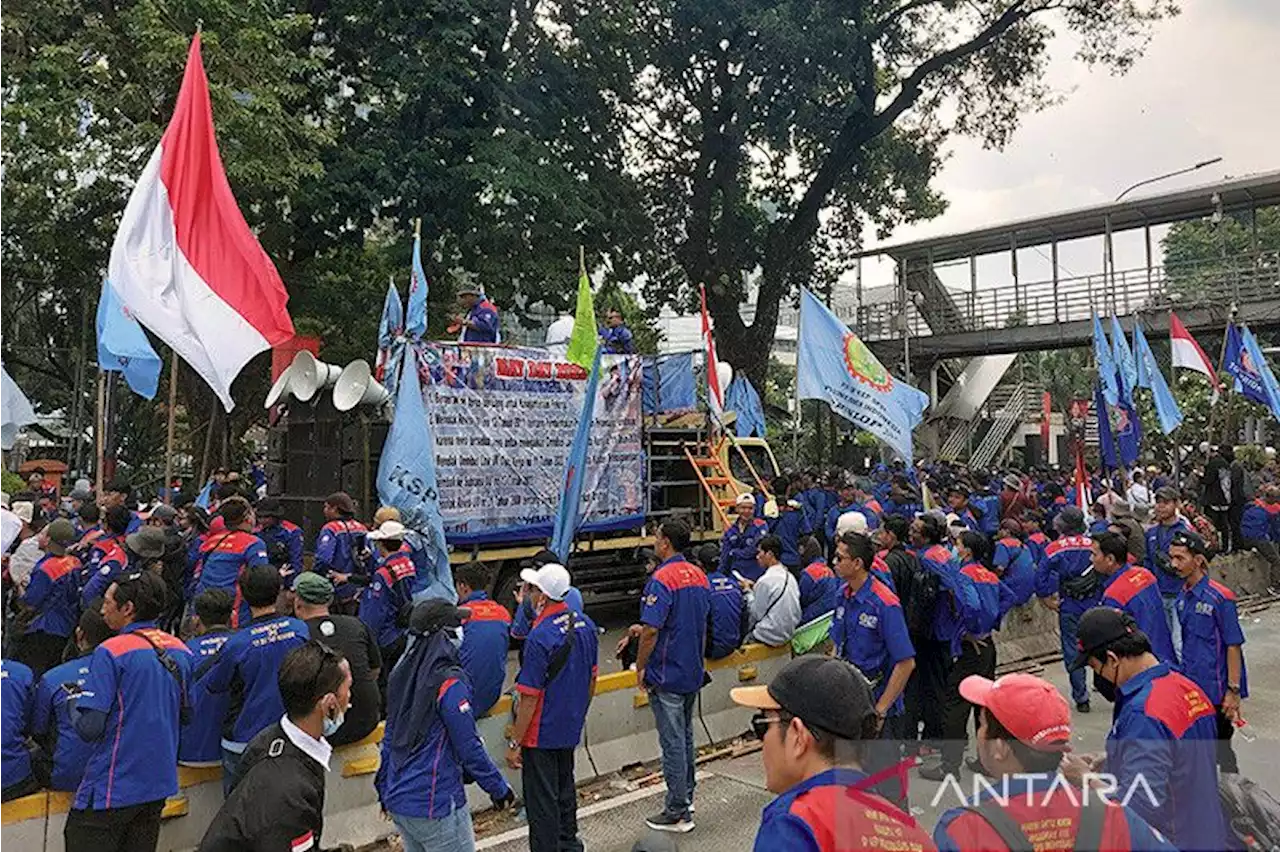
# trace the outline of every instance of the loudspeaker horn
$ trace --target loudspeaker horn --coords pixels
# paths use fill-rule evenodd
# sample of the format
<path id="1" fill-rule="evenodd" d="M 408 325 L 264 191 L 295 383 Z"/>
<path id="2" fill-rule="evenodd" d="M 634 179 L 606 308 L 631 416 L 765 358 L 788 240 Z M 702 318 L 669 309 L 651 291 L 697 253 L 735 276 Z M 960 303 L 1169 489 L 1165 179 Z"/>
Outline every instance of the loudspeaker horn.
<path id="1" fill-rule="evenodd" d="M 264 409 L 272 409 L 281 399 L 289 388 L 292 375 L 291 365 L 283 371 L 273 384 L 266 398 L 264 405 Z"/>
<path id="2" fill-rule="evenodd" d="M 334 385 L 342 371 L 342 367 L 317 360 L 309 351 L 301 350 L 295 356 L 288 370 L 294 375 L 289 382 L 289 388 L 296 398 L 304 402 L 310 401 L 319 389 Z"/>
<path id="3" fill-rule="evenodd" d="M 372 378 L 371 368 L 367 361 L 360 359 L 349 363 L 341 372 L 334 387 L 333 396 L 334 407 L 338 411 L 348 411 L 358 406 L 383 404 L 390 399 L 390 394 L 386 387 Z"/>

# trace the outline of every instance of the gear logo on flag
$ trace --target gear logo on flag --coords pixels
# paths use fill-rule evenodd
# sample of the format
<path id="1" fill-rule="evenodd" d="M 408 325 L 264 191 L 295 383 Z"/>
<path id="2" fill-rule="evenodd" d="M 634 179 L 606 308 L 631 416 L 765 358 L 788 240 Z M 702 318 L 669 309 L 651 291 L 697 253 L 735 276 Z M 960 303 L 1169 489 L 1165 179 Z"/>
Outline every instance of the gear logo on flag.
<path id="1" fill-rule="evenodd" d="M 1113 434 L 1118 435 L 1128 430 L 1130 426 L 1129 413 L 1121 407 L 1118 406 L 1110 408 L 1109 417 Z"/>
<path id="2" fill-rule="evenodd" d="M 893 377 L 855 334 L 849 333 L 844 336 L 844 357 L 846 369 L 852 377 L 869 385 L 877 391 L 888 392 L 893 386 Z"/>

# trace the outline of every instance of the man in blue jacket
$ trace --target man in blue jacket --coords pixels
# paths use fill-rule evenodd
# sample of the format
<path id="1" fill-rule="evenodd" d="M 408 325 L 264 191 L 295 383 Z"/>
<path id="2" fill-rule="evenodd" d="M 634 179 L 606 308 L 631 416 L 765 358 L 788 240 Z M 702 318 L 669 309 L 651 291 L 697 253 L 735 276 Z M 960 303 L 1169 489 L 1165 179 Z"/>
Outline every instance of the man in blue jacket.
<path id="1" fill-rule="evenodd" d="M 76 541 L 71 521 L 59 518 L 50 523 L 40 534 L 45 555 L 35 564 L 22 597 L 21 617 L 26 626 L 17 645 L 15 659 L 29 665 L 37 678 L 60 662 L 69 638 L 74 632 L 80 608 L 78 582 L 82 565 L 77 557 L 67 553 L 67 547 Z"/>
<path id="2" fill-rule="evenodd" d="M 1118 534 L 1108 531 L 1093 537 L 1092 566 L 1103 579 L 1102 604 L 1128 612 L 1149 640 L 1158 659 L 1176 669 L 1178 661 L 1164 615 L 1163 606 L 1156 578 L 1144 566 L 1129 564 L 1126 540 Z"/>
<path id="3" fill-rule="evenodd" d="M 475 726 L 477 716 L 469 683 L 453 640 L 468 613 L 444 600 L 430 599 L 414 605 L 408 628 L 415 640 L 389 679 L 386 724 L 375 786 L 381 806 L 399 829 L 406 852 L 473 849 L 474 834 L 464 785 L 470 778 L 478 783 L 499 810 L 514 802 L 514 792 L 486 751 Z"/>
<path id="4" fill-rule="evenodd" d="M 510 637 L 511 617 L 505 607 L 489 598 L 485 590 L 490 584 L 490 573 L 484 564 L 472 561 L 455 570 L 455 586 L 459 601 L 458 606 L 468 613 L 462 629 L 462 642 L 460 650 L 460 662 L 470 680 L 475 718 L 483 718 L 500 698 L 505 679 Z"/>
<path id="5" fill-rule="evenodd" d="M 242 599 L 248 603 L 252 620 L 239 628 L 223 646 L 205 680 L 205 686 L 211 694 L 230 692 L 230 705 L 223 729 L 222 750 L 224 795 L 229 795 L 241 778 L 241 757 L 253 736 L 280 720 L 284 710 L 277 683 L 280 664 L 289 651 L 306 643 L 310 637 L 307 625 L 294 617 L 278 615 L 275 609 L 281 583 L 279 572 L 270 564 L 249 567 L 242 573 L 239 585 Z"/>
<path id="6" fill-rule="evenodd" d="M 1167 622 L 1170 630 L 1175 651 L 1180 655 L 1182 642 L 1181 629 L 1176 610 L 1176 601 L 1182 583 L 1172 565 L 1169 554 L 1170 543 L 1177 532 L 1193 532 L 1192 528 L 1178 513 L 1178 492 L 1174 487 L 1166 486 L 1156 491 L 1152 513 L 1155 524 L 1147 530 L 1145 540 L 1145 566 L 1157 579 Z"/>
<path id="7" fill-rule="evenodd" d="M 1240 521 L 1241 536 L 1244 547 L 1254 549 L 1267 561 L 1270 573 L 1269 580 L 1271 586 L 1280 586 L 1280 547 L 1277 543 L 1280 539 L 1280 500 L 1280 488 L 1273 484 L 1263 487 L 1255 500 L 1244 508 Z"/>
<path id="8" fill-rule="evenodd" d="M 37 684 L 30 731 L 52 759 L 50 789 L 61 791 L 75 791 L 83 778 L 86 766 L 92 753 L 92 746 L 77 735 L 71 710 L 88 677 L 91 655 L 98 646 L 113 635 L 99 611 L 86 610 L 79 619 L 74 636 L 78 656 L 47 671 Z"/>
<path id="9" fill-rule="evenodd" d="M 185 765 L 202 766 L 220 765 L 222 731 L 229 707 L 230 697 L 227 692 L 214 693 L 209 691 L 206 677 L 213 666 L 221 649 L 232 636 L 231 622 L 234 606 L 234 598 L 225 589 L 207 589 L 196 596 L 193 602 L 195 636 L 186 643 L 194 658 L 193 683 L 190 690 L 190 718 L 180 731 L 179 762 Z"/>
<path id="10" fill-rule="evenodd" d="M 1113 722 L 1106 744 L 1105 762 L 1098 757 L 1068 755 L 1064 762 L 1064 775 L 1078 779 L 1086 772 L 1104 772 L 1115 776 L 1117 795 L 1126 797 L 1129 806 L 1180 850 L 1227 850 L 1235 846 L 1220 803 L 1215 758 L 1217 732 L 1214 708 L 1201 688 L 1154 657 L 1147 639 L 1130 615 L 1109 607 L 1097 607 L 1084 614 L 1078 625 L 1078 651 L 1071 666 L 1092 669 L 1097 690 L 1108 700 L 1114 700 Z"/>
<path id="11" fill-rule="evenodd" d="M 1077 506 L 1067 505 L 1062 507 L 1054 519 L 1054 525 L 1061 536 L 1048 545 L 1036 575 L 1036 593 L 1044 606 L 1058 613 L 1061 640 L 1064 656 L 1064 665 L 1068 664 L 1077 647 L 1076 631 L 1080 616 L 1101 601 L 1101 579 L 1092 567 L 1092 541 L 1085 533 L 1084 513 Z M 1078 712 L 1089 712 L 1090 705 L 1084 670 L 1072 669 L 1068 666 L 1073 701 Z"/>
<path id="12" fill-rule="evenodd" d="M 35 679 L 30 667 L 16 661 L 3 660 L 0 664 L 0 773 L 3 778 L 3 789 L 0 793 L 0 801 L 8 801 L 36 792 L 40 787 L 32 772 L 31 756 L 25 740 L 32 716 Z"/>
<path id="13" fill-rule="evenodd" d="M 765 519 L 756 517 L 756 500 L 749 492 L 738 496 L 735 502 L 736 520 L 723 533 L 720 546 L 720 572 L 729 575 L 736 574 L 754 582 L 764 572 L 756 560 L 759 542 L 769 532 Z"/>
<path id="14" fill-rule="evenodd" d="M 713 661 L 730 655 L 739 648 L 748 628 L 748 613 L 740 586 L 737 581 L 723 573 L 718 569 L 719 555 L 715 544 L 704 544 L 698 551 L 698 562 L 706 574 L 711 593 L 705 656 Z"/>
<path id="15" fill-rule="evenodd" d="M 255 519 L 259 522 L 254 533 L 265 543 L 268 561 L 280 570 L 285 588 L 290 589 L 296 576 L 305 569 L 303 558 L 303 534 L 301 528 L 283 517 L 283 504 L 278 497 L 265 497 L 254 506 Z"/>

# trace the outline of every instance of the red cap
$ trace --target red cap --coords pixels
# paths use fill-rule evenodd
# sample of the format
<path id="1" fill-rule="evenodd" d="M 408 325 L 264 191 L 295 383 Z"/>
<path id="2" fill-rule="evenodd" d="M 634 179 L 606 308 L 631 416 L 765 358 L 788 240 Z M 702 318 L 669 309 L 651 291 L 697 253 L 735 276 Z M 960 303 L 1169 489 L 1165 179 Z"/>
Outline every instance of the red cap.
<path id="1" fill-rule="evenodd" d="M 1057 689 L 1047 681 L 1029 674 L 1016 673 L 1003 676 L 993 681 L 974 674 L 963 679 L 959 688 L 961 696 L 971 703 L 985 708 L 1018 740 L 1031 748 L 1042 751 L 1070 751 L 1071 713 L 1069 704 Z"/>

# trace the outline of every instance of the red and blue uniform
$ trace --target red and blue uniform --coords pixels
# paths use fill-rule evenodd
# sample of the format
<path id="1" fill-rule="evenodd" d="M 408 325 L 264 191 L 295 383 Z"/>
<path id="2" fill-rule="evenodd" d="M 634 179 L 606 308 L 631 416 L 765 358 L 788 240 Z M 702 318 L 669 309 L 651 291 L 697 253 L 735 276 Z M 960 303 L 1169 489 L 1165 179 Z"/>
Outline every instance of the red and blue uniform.
<path id="1" fill-rule="evenodd" d="M 647 582 L 643 592 L 640 623 L 658 630 L 656 643 L 644 671 L 644 686 L 649 689 L 688 696 L 701 691 L 704 679 L 704 653 L 711 594 L 709 581 L 701 569 L 685 560 L 682 554 L 676 554 L 659 565 Z"/>
<path id="2" fill-rule="evenodd" d="M 462 644 L 459 653 L 460 661 L 471 683 L 473 694 L 474 718 L 483 718 L 496 703 L 501 694 L 505 678 L 512 619 L 505 607 L 489 598 L 484 591 L 473 591 L 459 602 L 458 606 L 468 610 L 469 616 L 464 624 Z"/>
<path id="3" fill-rule="evenodd" d="M 828 852 L 832 850 L 891 849 L 903 852 L 932 852 L 935 848 L 931 839 L 910 817 L 881 797 L 867 791 L 866 774 L 851 768 L 838 767 L 824 771 L 801 782 L 773 800 L 763 811 L 753 847 L 756 852 Z"/>
<path id="4" fill-rule="evenodd" d="M 527 638 L 536 618 L 536 614 L 530 598 L 526 597 L 516 609 L 511 628 L 511 638 L 522 641 Z M 583 600 L 580 592 L 575 586 L 570 586 L 564 600 L 567 607 L 574 612 L 581 613 L 585 612 Z"/>
<path id="5" fill-rule="evenodd" d="M 806 566 L 799 576 L 800 603 L 802 610 L 800 623 L 805 624 L 820 616 L 832 611 L 836 608 L 842 582 L 820 558 Z"/>
<path id="6" fill-rule="evenodd" d="M 408 552 L 402 549 L 384 558 L 374 573 L 370 583 L 361 594 L 358 617 L 372 630 L 380 648 L 386 649 L 396 645 L 405 634 L 407 627 L 397 626 L 397 618 L 403 607 L 411 602 L 416 570 Z"/>
<path id="7" fill-rule="evenodd" d="M 88 562 L 80 576 L 84 581 L 80 601 L 82 608 L 87 608 L 94 599 L 105 597 L 106 592 L 119 574 L 125 570 L 129 564 L 129 557 L 123 545 L 123 537 L 103 536 L 91 547 Z"/>
<path id="8" fill-rule="evenodd" d="M 1139 791 L 1129 797 L 1128 805 L 1180 850 L 1226 850 L 1234 847 L 1218 796 L 1216 711 L 1203 691 L 1192 681 L 1161 663 L 1131 677 L 1116 689 L 1113 724 L 1106 743 L 1106 771 L 1116 777 L 1119 796 L 1132 789 Z"/>
<path id="9" fill-rule="evenodd" d="M 241 596 L 238 583 L 241 573 L 249 567 L 269 564 L 265 545 L 261 539 L 251 533 L 237 530 L 210 536 L 202 546 L 195 569 L 196 581 L 193 597 L 208 589 L 223 589 L 233 594 L 234 602 L 232 627 L 247 623 L 251 617 L 248 605 Z"/>
<path id="10" fill-rule="evenodd" d="M 632 332 L 624 324 L 616 327 L 606 327 L 600 331 L 601 341 L 607 352 L 618 354 L 634 354 L 635 350 Z"/>
<path id="11" fill-rule="evenodd" d="M 466 343 L 493 344 L 498 343 L 499 325 L 499 316 L 498 309 L 486 298 L 481 298 L 469 311 L 467 319 L 472 325 L 464 326 L 461 342 Z"/>
<path id="12" fill-rule="evenodd" d="M 778 536 L 782 544 L 781 562 L 790 568 L 796 568 L 800 565 L 799 544 L 800 538 L 809 534 L 810 530 L 804 510 L 784 504 L 779 511 L 778 517 L 768 525 L 772 533 Z"/>
<path id="13" fill-rule="evenodd" d="M 1280 503 L 1270 504 L 1261 499 L 1256 499 L 1243 510 L 1240 523 L 1241 538 L 1246 541 L 1277 541 L 1276 533 L 1280 523 Z"/>
<path id="14" fill-rule="evenodd" d="M 722 536 L 719 569 L 723 573 L 728 575 L 739 574 L 749 580 L 754 581 L 765 571 L 757 562 L 758 544 L 768 531 L 767 522 L 761 518 L 755 517 L 748 522 L 745 529 L 738 520 L 726 528 Z"/>
<path id="15" fill-rule="evenodd" d="M 294 617 L 267 614 L 251 621 L 232 634 L 219 651 L 211 668 L 202 680 L 202 684 L 211 694 L 230 693 L 229 707 L 222 731 L 222 747 L 238 753 L 262 730 L 278 721 L 285 713 L 277 682 L 281 662 L 288 652 L 309 641 L 309 627 Z"/>
<path id="16" fill-rule="evenodd" d="M 522 747 L 545 749 L 574 749 L 580 743 L 590 698 L 591 684 L 597 673 L 598 638 L 595 624 L 584 614 L 570 610 L 563 602 L 550 601 L 535 620 L 525 642 L 523 663 L 516 680 L 516 689 L 522 700 L 537 702 L 533 717 L 521 743 Z M 572 642 L 566 661 L 554 680 L 548 681 L 548 667 L 556 651 L 565 642 Z"/>
<path id="17" fill-rule="evenodd" d="M 1038 530 L 1027 535 L 1026 544 L 1031 553 L 1034 563 L 1037 568 L 1042 562 L 1046 554 L 1047 547 L 1050 543 L 1049 537 L 1041 531 Z"/>
<path id="18" fill-rule="evenodd" d="M 321 528 L 316 541 L 314 571 L 329 579 L 331 574 L 364 575 L 370 573 L 367 564 L 359 555 L 365 548 L 367 530 L 364 524 L 350 519 L 330 520 Z M 335 584 L 335 599 L 340 602 L 348 602 L 358 596 L 360 586 L 347 582 Z"/>
<path id="19" fill-rule="evenodd" d="M 1037 597 L 1046 598 L 1059 593 L 1059 624 L 1064 666 L 1078 654 L 1077 630 L 1080 618 L 1084 612 L 1101 602 L 1101 582 L 1096 582 L 1089 586 L 1089 578 L 1100 579 L 1092 567 L 1092 540 L 1086 535 L 1068 535 L 1051 542 L 1046 549 L 1044 558 L 1038 565 L 1035 584 Z M 1073 701 L 1078 705 L 1087 703 L 1089 698 L 1085 669 L 1072 670 L 1068 669 Z"/>
<path id="20" fill-rule="evenodd" d="M 872 683 L 875 699 L 879 700 L 887 685 L 889 676 L 896 664 L 915 655 L 899 599 L 887 586 L 874 577 L 869 577 L 855 593 L 846 583 L 841 586 L 830 633 L 838 657 L 852 663 Z M 903 698 L 900 694 L 886 715 L 897 716 L 903 712 Z"/>
<path id="21" fill-rule="evenodd" d="M 1073 852 L 1080 824 L 1082 797 L 1079 791 L 1056 775 L 1023 773 L 991 781 L 990 785 L 980 790 L 976 803 L 992 799 L 998 793 L 1007 797 L 1001 808 L 1034 844 L 1037 852 Z M 1150 826 L 1137 812 L 1114 801 L 1124 794 L 1120 792 L 1112 801 L 1098 803 L 1105 808 L 1099 848 L 1115 852 L 1123 850 L 1142 850 L 1146 852 L 1179 852 L 1176 848 Z M 935 827 L 933 837 L 939 852 L 969 852 L 974 849 L 989 852 L 1007 852 L 1008 846 L 985 818 L 965 808 L 953 808 L 943 813 Z"/>
<path id="22" fill-rule="evenodd" d="M 36 688 L 31 730 L 33 735 L 46 743 L 52 741 L 50 752 L 52 759 L 51 790 L 74 792 L 82 780 L 93 750 L 92 744 L 84 741 L 77 733 L 70 713 L 77 695 L 88 679 L 91 655 L 87 654 L 56 666 L 43 675 Z"/>
<path id="23" fill-rule="evenodd" d="M 254 531 L 264 543 L 269 561 L 281 568 L 285 568 L 279 561 L 282 557 L 289 568 L 282 572 L 282 582 L 286 588 L 292 588 L 293 580 L 304 570 L 303 553 L 303 534 L 301 528 L 288 520 L 281 519 L 271 525 L 259 525 Z"/>
<path id="24" fill-rule="evenodd" d="M 1171 569 L 1169 558 L 1169 550 L 1172 538 L 1177 532 L 1195 532 L 1181 517 L 1177 517 L 1172 524 L 1166 525 L 1157 524 L 1146 531 L 1145 540 L 1145 566 L 1157 579 L 1161 595 L 1166 598 L 1177 597 L 1183 582 Z"/>
<path id="25" fill-rule="evenodd" d="M 825 532 L 828 543 L 835 543 L 837 526 L 840 517 L 846 513 L 855 512 L 862 513 L 866 520 L 868 530 L 873 530 L 879 527 L 881 511 L 880 504 L 873 500 L 864 503 L 853 502 L 846 505 L 837 505 L 830 508 L 827 513 L 825 521 Z"/>
<path id="26" fill-rule="evenodd" d="M 1205 575 L 1194 586 L 1182 588 L 1175 605 L 1182 630 L 1181 672 L 1201 688 L 1215 707 L 1221 706 L 1228 682 L 1227 663 L 1227 647 L 1241 645 L 1241 669 L 1240 698 L 1248 698 L 1248 679 L 1243 657 L 1244 636 L 1240 626 L 1235 595 L 1227 586 Z"/>
<path id="27" fill-rule="evenodd" d="M 196 765 L 218 765 L 221 760 L 221 744 L 222 731 L 230 706 L 230 692 L 213 693 L 208 689 L 207 677 L 220 651 L 233 634 L 228 628 L 216 628 L 187 642 L 187 646 L 193 656 L 194 667 L 190 697 L 191 712 L 189 723 L 181 728 L 178 759 L 181 763 Z"/>
<path id="28" fill-rule="evenodd" d="M 729 656 L 740 646 L 748 628 L 749 612 L 745 606 L 741 586 L 734 580 L 717 570 L 707 575 L 710 591 L 710 603 L 706 657 L 715 660 Z"/>
<path id="29" fill-rule="evenodd" d="M 967 505 L 958 511 L 953 510 L 952 514 L 955 514 L 960 523 L 962 523 L 967 530 L 981 532 L 981 526 L 976 516 L 969 506 Z"/>
<path id="30" fill-rule="evenodd" d="M 79 617 L 79 590 L 77 585 L 81 563 L 75 556 L 48 554 L 39 560 L 32 570 L 27 589 L 22 598 L 24 604 L 36 612 L 24 633 L 42 632 L 54 636 L 66 638 L 73 634 Z"/>
<path id="31" fill-rule="evenodd" d="M 183 694 L 191 675 L 192 657 L 181 640 L 158 629 L 153 622 L 134 622 L 124 627 L 120 634 L 101 643 L 90 657 L 89 672 L 75 705 L 82 715 L 91 710 L 105 715 L 104 734 L 92 742 L 92 753 L 73 801 L 74 810 L 115 809 L 162 800 L 178 792 L 177 755 Z M 155 647 L 159 647 L 177 664 L 182 683 L 161 663 Z"/>
<path id="32" fill-rule="evenodd" d="M 1010 536 L 997 540 L 994 551 L 993 564 L 1002 570 L 1000 579 L 1012 595 L 1012 606 L 1020 606 L 1028 602 L 1035 593 L 1036 565 L 1031 549 L 1019 539 Z"/>
<path id="33" fill-rule="evenodd" d="M 1150 571 L 1138 565 L 1125 565 L 1112 575 L 1104 579 L 1102 603 L 1129 613 L 1134 619 L 1139 629 L 1149 638 L 1153 652 L 1160 661 L 1174 667 L 1179 666 L 1157 581 Z"/>
<path id="34" fill-rule="evenodd" d="M 440 819 L 468 806 L 464 783 L 473 779 L 493 800 L 503 799 L 511 788 L 485 751 L 476 728 L 477 712 L 466 680 L 450 677 L 440 684 L 436 697 L 436 709 L 419 746 L 404 756 L 397 755 L 391 748 L 392 738 L 390 728 L 382 740 L 380 765 L 374 782 L 382 808 L 386 813 L 422 819 Z"/>
<path id="35" fill-rule="evenodd" d="M 963 639 L 967 636 L 981 638 L 991 632 L 999 618 L 999 582 L 995 575 L 983 569 L 990 579 L 983 577 L 983 583 L 992 585 L 981 597 L 975 583 L 975 571 L 962 569 L 946 547 L 934 544 L 918 555 L 921 567 L 939 577 L 941 588 L 950 593 L 949 600 L 940 602 L 934 619 L 934 638 L 946 645 L 953 660 L 961 655 Z"/>
<path id="36" fill-rule="evenodd" d="M 32 670 L 24 664 L 4 659 L 0 664 L 0 773 L 5 787 L 13 787 L 28 780 L 32 773 L 30 753 L 24 740 L 32 718 L 35 679 Z"/>

